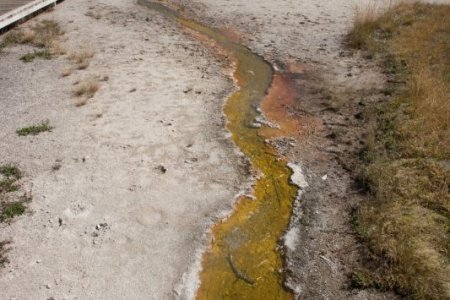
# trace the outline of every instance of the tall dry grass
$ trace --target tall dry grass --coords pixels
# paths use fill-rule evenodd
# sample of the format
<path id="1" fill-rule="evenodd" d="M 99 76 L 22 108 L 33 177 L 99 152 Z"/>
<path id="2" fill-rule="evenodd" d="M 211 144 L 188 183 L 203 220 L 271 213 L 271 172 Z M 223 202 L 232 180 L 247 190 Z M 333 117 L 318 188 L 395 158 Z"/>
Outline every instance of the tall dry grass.
<path id="1" fill-rule="evenodd" d="M 394 94 L 388 104 L 380 108 L 376 118 L 377 125 L 372 133 L 367 152 L 368 163 L 365 169 L 364 179 L 373 195 L 373 200 L 360 208 L 356 215 L 356 226 L 367 245 L 367 269 L 362 271 L 355 277 L 359 286 L 373 286 L 391 289 L 415 299 L 450 299 L 450 114 L 450 5 L 437 5 L 414 3 L 397 3 L 381 14 L 371 15 L 372 8 L 365 14 L 359 13 L 353 30 L 349 35 L 349 43 L 354 47 L 383 57 L 386 73 L 400 83 L 393 86 Z"/>

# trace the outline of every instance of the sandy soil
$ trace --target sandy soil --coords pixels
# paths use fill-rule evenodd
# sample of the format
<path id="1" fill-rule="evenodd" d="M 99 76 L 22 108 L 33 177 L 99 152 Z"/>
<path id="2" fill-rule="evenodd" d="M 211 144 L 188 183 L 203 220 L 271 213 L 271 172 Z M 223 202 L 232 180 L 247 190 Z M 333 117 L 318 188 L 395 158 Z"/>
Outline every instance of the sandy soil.
<path id="1" fill-rule="evenodd" d="M 136 5 L 131 1 L 104 1 L 72 0 L 63 2 L 52 12 L 45 13 L 22 26 L 44 19 L 56 20 L 66 32 L 63 43 L 69 52 L 86 47 L 96 52 L 87 70 L 75 71 L 68 77 L 60 77 L 60 70 L 71 64 L 65 55 L 51 60 L 39 60 L 26 64 L 19 60 L 20 56 L 32 50 L 27 46 L 13 46 L 0 55 L 0 163 L 17 163 L 26 175 L 22 182 L 24 189 L 33 196 L 29 214 L 19 217 L 10 224 L 0 224 L 0 240 L 11 239 L 13 243 L 8 255 L 11 263 L 0 271 L 0 299 L 171 299 L 177 287 L 196 265 L 198 254 L 207 240 L 207 230 L 222 212 L 229 210 L 243 180 L 239 169 L 241 158 L 235 154 L 226 132 L 221 107 L 232 86 L 221 65 L 197 42 L 184 35 L 180 29 L 160 16 Z M 87 78 L 99 78 L 100 90 L 85 106 L 75 107 L 75 99 L 71 94 L 74 82 Z M 55 127 L 53 131 L 30 137 L 18 137 L 15 132 L 18 128 L 35 124 L 46 119 Z M 52 169 L 56 164 L 61 166 L 60 170 Z"/>

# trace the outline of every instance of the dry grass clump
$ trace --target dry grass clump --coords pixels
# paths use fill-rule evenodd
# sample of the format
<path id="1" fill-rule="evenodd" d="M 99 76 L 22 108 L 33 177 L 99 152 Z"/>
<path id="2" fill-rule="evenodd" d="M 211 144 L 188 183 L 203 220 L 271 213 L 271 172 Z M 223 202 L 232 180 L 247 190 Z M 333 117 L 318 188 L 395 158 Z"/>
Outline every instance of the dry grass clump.
<path id="1" fill-rule="evenodd" d="M 355 8 L 355 14 L 353 27 L 348 36 L 348 40 L 350 45 L 354 48 L 360 49 L 369 47 L 369 42 L 371 42 L 372 38 L 376 31 L 380 26 L 379 14 L 377 11 L 377 7 L 373 4 L 368 7 L 363 9 L 360 7 Z"/>
<path id="2" fill-rule="evenodd" d="M 390 1 L 389 5 L 373 2 L 364 8 L 358 7 L 355 9 L 355 13 L 353 26 L 347 37 L 347 40 L 350 46 L 354 48 L 367 50 L 373 53 L 373 52 L 381 50 L 384 42 L 391 37 L 398 25 L 407 25 L 411 23 L 419 12 L 417 9 L 416 2 L 404 0 L 398 0 L 396 1 Z M 398 18 L 398 13 L 402 13 L 402 17 Z"/>
<path id="3" fill-rule="evenodd" d="M 71 75 L 73 71 L 73 68 L 70 66 L 66 66 L 62 68 L 60 72 L 62 78 L 63 77 L 67 77 Z"/>
<path id="4" fill-rule="evenodd" d="M 88 100 L 94 97 L 95 93 L 98 91 L 99 87 L 99 83 L 94 79 L 90 79 L 78 83 L 75 87 L 72 92 L 74 96 L 78 98 L 75 104 L 77 107 L 86 105 L 88 101 Z"/>
<path id="5" fill-rule="evenodd" d="M 365 170 L 364 179 L 374 197 L 373 201 L 362 206 L 356 214 L 356 227 L 368 246 L 368 269 L 355 275 L 353 279 L 358 286 L 374 286 L 391 289 L 416 299 L 450 299 L 450 239 L 449 235 L 450 219 L 450 71 L 450 5 L 435 5 L 414 3 L 397 5 L 377 18 L 368 20 L 369 25 L 359 20 L 357 26 L 368 30 L 354 39 L 353 47 L 385 55 L 385 70 L 395 81 L 404 83 L 393 86 L 394 94 L 390 102 L 379 110 L 377 117 L 377 125 L 372 135 L 372 141 L 368 143 L 367 156 L 368 164 Z"/>
<path id="6" fill-rule="evenodd" d="M 28 44 L 32 45 L 36 47 L 49 49 L 54 54 L 64 54 L 65 51 L 58 41 L 60 36 L 64 34 L 64 33 L 57 22 L 50 20 L 43 20 L 32 26 L 28 28 L 14 30 L 7 34 L 3 40 L 0 44 L 0 49 L 10 45 L 15 44 Z"/>
<path id="7" fill-rule="evenodd" d="M 448 231 L 450 225 L 448 212 L 450 200 L 448 189 L 450 182 L 450 172 L 444 168 L 437 162 L 420 159 L 407 159 L 372 164 L 367 170 L 367 177 L 370 181 L 370 187 L 375 197 L 374 201 L 362 207 L 358 213 L 357 230 L 367 242 L 370 250 L 368 257 L 372 264 L 370 268 L 372 272 L 364 284 L 368 286 L 378 286 L 395 290 L 404 295 L 411 295 L 417 299 L 444 299 L 450 296 L 448 285 L 450 274 L 450 265 L 448 261 L 450 246 Z"/>
<path id="8" fill-rule="evenodd" d="M 90 49 L 85 48 L 77 51 L 73 52 L 69 55 L 69 59 L 74 63 L 76 64 L 78 69 L 81 70 L 85 69 L 89 66 L 90 62 L 94 55 L 94 51 Z"/>
<path id="9" fill-rule="evenodd" d="M 57 22 L 50 20 L 44 20 L 31 27 L 31 32 L 34 32 L 34 36 L 29 42 L 39 47 L 43 47 L 52 49 L 55 45 L 57 39 L 64 33 Z"/>

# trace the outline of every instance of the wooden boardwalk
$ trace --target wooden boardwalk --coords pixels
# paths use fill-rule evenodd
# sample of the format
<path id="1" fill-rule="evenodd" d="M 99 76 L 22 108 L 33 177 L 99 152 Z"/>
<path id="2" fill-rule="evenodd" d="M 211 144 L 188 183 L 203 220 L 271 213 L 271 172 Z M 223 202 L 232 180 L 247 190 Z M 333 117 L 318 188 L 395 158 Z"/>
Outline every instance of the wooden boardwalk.
<path id="1" fill-rule="evenodd" d="M 34 13 L 47 6 L 56 4 L 56 0 L 0 0 L 0 30 Z"/>

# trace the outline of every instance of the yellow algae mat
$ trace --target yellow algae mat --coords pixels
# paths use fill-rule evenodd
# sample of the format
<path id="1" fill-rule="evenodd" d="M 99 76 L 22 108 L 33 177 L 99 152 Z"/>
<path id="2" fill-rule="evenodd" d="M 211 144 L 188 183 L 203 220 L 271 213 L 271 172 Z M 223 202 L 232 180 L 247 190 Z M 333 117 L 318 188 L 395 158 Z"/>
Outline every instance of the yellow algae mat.
<path id="1" fill-rule="evenodd" d="M 197 299 L 293 299 L 292 294 L 283 287 L 282 260 L 281 254 L 277 250 L 280 238 L 288 225 L 297 188 L 288 183 L 291 172 L 284 161 L 277 156 L 275 149 L 266 142 L 262 129 L 251 126 L 258 114 L 255 107 L 261 102 L 271 84 L 273 72 L 270 64 L 247 48 L 231 41 L 223 34 L 195 21 L 185 19 L 161 4 L 140 0 L 139 3 L 166 15 L 188 28 L 195 31 L 216 42 L 218 46 L 228 53 L 235 64 L 234 76 L 239 88 L 227 101 L 224 110 L 228 120 L 228 128 L 232 134 L 233 141 L 251 162 L 254 169 L 261 175 L 254 184 L 253 198 L 241 197 L 230 217 L 213 226 L 213 241 L 209 249 L 204 255 L 202 263 L 201 285 L 197 293 Z"/>

